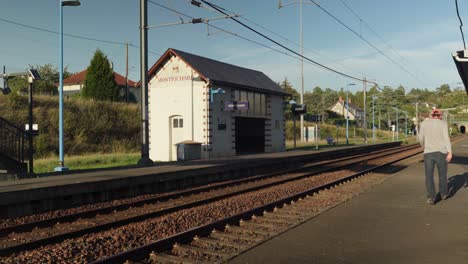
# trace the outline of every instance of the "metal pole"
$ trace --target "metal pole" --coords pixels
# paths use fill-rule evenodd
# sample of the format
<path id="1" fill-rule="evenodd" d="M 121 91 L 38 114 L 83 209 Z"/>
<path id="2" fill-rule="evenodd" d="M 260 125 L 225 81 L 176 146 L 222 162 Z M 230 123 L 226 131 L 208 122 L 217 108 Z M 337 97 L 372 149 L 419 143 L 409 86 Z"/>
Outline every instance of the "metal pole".
<path id="1" fill-rule="evenodd" d="M 293 132 L 294 146 L 294 150 L 296 147 L 296 118 L 294 114 L 293 115 Z"/>
<path id="2" fill-rule="evenodd" d="M 375 117 L 375 98 L 373 95 L 372 100 L 373 109 L 372 114 L 372 129 L 373 137 L 373 141 L 374 143 L 376 139 L 375 136 L 375 121 L 374 123 Z"/>
<path id="3" fill-rule="evenodd" d="M 315 131 L 315 135 L 316 145 L 315 149 L 318 149 L 318 135 L 319 137 L 318 128 L 318 122 L 316 122 Z"/>
<path id="4" fill-rule="evenodd" d="M 149 157 L 149 138 L 148 115 L 148 75 L 147 70 L 148 66 L 147 27 L 147 0 L 140 0 L 140 69 L 141 91 L 141 106 L 140 106 L 142 122 L 141 132 L 142 136 L 141 149 L 141 158 L 138 162 L 138 165 L 145 166 L 152 165 L 153 161 Z"/>
<path id="5" fill-rule="evenodd" d="M 363 85 L 364 107 L 364 118 L 363 122 L 364 130 L 364 143 L 367 143 L 367 126 L 366 109 L 366 77 L 364 77 Z"/>
<path id="6" fill-rule="evenodd" d="M 346 103 L 345 101 L 346 105 L 346 144 L 349 144 L 349 136 L 348 129 L 349 123 L 348 125 L 349 120 L 348 103 L 348 98 L 349 90 L 347 90 L 346 99 Z"/>
<path id="7" fill-rule="evenodd" d="M 28 124 L 29 128 L 28 134 L 29 146 L 29 177 L 33 177 L 34 175 L 34 171 L 33 166 L 34 168 L 33 161 L 34 150 L 33 147 L 33 90 L 33 85 L 31 81 L 29 84 L 29 103 L 28 116 L 29 120 Z"/>
<path id="8" fill-rule="evenodd" d="M 418 108 L 418 104 L 420 103 L 416 102 L 415 105 L 416 103 L 416 133 L 419 134 L 419 119 Z"/>
<path id="9" fill-rule="evenodd" d="M 129 62 L 128 57 L 128 42 L 126 42 L 126 70 L 125 74 L 126 82 L 126 89 L 125 93 L 126 98 L 125 99 L 128 104 L 129 98 L 129 94 L 128 77 L 128 66 Z"/>
<path id="10" fill-rule="evenodd" d="M 58 171 L 67 171 L 68 169 L 64 163 L 64 148 L 63 115 L 63 5 L 62 0 L 59 1 L 60 5 L 60 35 L 60 60 L 59 83 L 59 165 L 53 170 Z"/>
<path id="11" fill-rule="evenodd" d="M 399 141 L 399 126 L 398 122 L 399 124 L 398 115 L 398 109 L 396 109 L 396 141 Z"/>
<path id="12" fill-rule="evenodd" d="M 300 39 L 301 59 L 301 85 L 300 104 L 304 104 L 303 98 L 304 92 L 304 82 L 303 63 L 303 14 L 302 10 L 303 2 L 302 0 L 300 2 Z M 304 121 L 302 113 L 300 116 L 300 128 L 301 142 L 305 141 L 304 140 L 304 131 L 303 126 L 304 128 L 303 119 Z"/>
<path id="13" fill-rule="evenodd" d="M 407 113 L 405 113 L 405 138 L 406 138 L 408 133 L 407 132 Z"/>

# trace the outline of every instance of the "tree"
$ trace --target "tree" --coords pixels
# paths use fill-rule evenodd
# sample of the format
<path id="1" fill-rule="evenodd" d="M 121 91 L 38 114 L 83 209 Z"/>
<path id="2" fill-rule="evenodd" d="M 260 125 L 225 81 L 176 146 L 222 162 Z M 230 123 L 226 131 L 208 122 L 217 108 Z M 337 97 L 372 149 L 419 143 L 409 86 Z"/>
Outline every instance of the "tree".
<path id="1" fill-rule="evenodd" d="M 284 115 L 286 119 L 292 119 L 292 111 L 290 110 L 291 108 L 287 105 L 289 105 L 289 101 L 292 99 L 296 100 L 297 103 L 300 103 L 297 101 L 299 98 L 299 94 L 292 86 L 288 81 L 286 77 L 283 82 L 279 84 L 279 85 L 283 91 L 291 95 L 288 97 L 286 96 L 283 103 L 285 107 Z"/>
<path id="2" fill-rule="evenodd" d="M 37 65 L 34 67 L 39 73 L 41 77 L 41 80 L 34 82 L 34 93 L 38 94 L 42 94 L 55 95 L 58 93 L 59 73 L 58 69 L 49 63 L 44 65 Z M 71 74 L 65 66 L 63 73 L 63 79 L 68 78 Z"/>
<path id="3" fill-rule="evenodd" d="M 294 89 L 287 79 L 288 78 L 285 78 L 282 83 L 279 84 L 279 85 L 283 91 L 291 95 L 291 97 L 299 103 L 299 101 L 298 101 L 300 97 L 299 93 Z"/>
<path id="4" fill-rule="evenodd" d="M 56 95 L 58 93 L 59 73 L 57 68 L 52 65 L 53 64 L 48 63 L 43 65 L 35 65 L 33 68 L 39 72 L 41 79 L 34 82 L 33 91 L 34 95 L 35 94 Z M 27 94 L 29 85 L 28 81 L 26 76 L 18 76 L 16 77 L 10 77 L 8 80 L 8 84 L 13 92 Z M 67 70 L 66 66 L 63 73 L 64 78 L 70 77 L 71 73 Z M 23 72 L 27 72 L 26 68 Z"/>
<path id="5" fill-rule="evenodd" d="M 93 57 L 87 70 L 86 78 L 84 87 L 81 95 L 85 98 L 93 98 L 98 100 L 117 101 L 119 97 L 119 90 L 115 81 L 114 73 L 109 61 L 102 51 L 98 49 L 95 53 Z"/>

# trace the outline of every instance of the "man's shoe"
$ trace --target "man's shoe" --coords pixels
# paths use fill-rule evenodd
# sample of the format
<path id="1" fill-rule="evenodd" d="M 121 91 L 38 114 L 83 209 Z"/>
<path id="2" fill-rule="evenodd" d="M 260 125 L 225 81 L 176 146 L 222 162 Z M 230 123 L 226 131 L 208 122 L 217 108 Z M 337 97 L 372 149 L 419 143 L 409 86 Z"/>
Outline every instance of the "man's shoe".
<path id="1" fill-rule="evenodd" d="M 427 200 L 428 205 L 429 204 L 432 205 L 436 204 L 435 203 L 434 199 L 430 198 Z"/>
<path id="2" fill-rule="evenodd" d="M 449 194 L 445 195 L 443 195 L 442 194 L 441 199 L 444 200 L 448 199 L 449 195 Z"/>

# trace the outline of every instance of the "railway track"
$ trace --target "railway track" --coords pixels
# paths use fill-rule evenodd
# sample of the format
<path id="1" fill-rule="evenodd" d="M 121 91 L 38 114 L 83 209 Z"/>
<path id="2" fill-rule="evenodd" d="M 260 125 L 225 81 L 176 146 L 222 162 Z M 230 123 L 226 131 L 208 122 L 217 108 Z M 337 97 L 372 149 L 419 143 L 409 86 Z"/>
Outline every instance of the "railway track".
<path id="1" fill-rule="evenodd" d="M 341 158 L 330 161 L 307 164 L 296 170 L 287 170 L 277 173 L 257 176 L 246 179 L 225 182 L 156 198 L 152 198 L 124 205 L 120 205 L 112 208 L 125 208 L 111 216 L 107 215 L 102 216 L 98 214 L 108 212 L 110 208 L 97 209 L 91 213 L 84 211 L 82 215 L 76 214 L 68 217 L 72 222 L 51 226 L 49 225 L 58 218 L 46 220 L 47 224 L 40 228 L 38 222 L 22 224 L 18 230 L 29 230 L 33 227 L 36 227 L 29 235 L 23 232 L 20 236 L 13 225 L 2 230 L 14 230 L 7 235 L 8 231 L 1 231 L 5 238 L 16 238 L 15 240 L 0 250 L 0 255 L 7 256 L 4 260 L 13 260 L 25 251 L 49 245 L 65 240 L 99 232 L 109 235 L 115 229 L 120 229 L 138 222 L 144 222 L 149 219 L 162 218 L 167 215 L 178 214 L 186 215 L 188 211 L 224 200 L 233 199 L 244 195 L 261 191 L 269 188 L 273 188 L 290 183 L 296 183 L 308 178 L 312 179 L 320 177 L 324 180 L 335 178 L 329 183 L 315 186 L 312 192 L 338 184 L 348 177 L 352 178 L 382 166 L 376 160 L 388 158 L 389 155 L 402 154 L 404 147 L 398 147 L 390 150 L 349 158 Z M 158 240 L 160 244 L 166 244 L 172 247 L 174 242 L 186 241 L 178 236 L 194 237 L 206 235 L 200 229 L 220 229 L 219 225 L 236 224 L 241 219 L 245 219 L 249 215 L 258 215 L 258 210 L 269 210 L 277 206 L 271 202 L 261 207 L 248 210 L 233 216 L 228 219 L 212 221 L 220 216 L 211 216 L 205 225 L 198 223 L 192 223 L 203 227 L 192 228 L 191 223 L 180 224 L 180 228 L 185 235 L 171 235 L 168 239 Z M 99 259 L 114 253 L 104 250 L 98 254 L 94 253 L 83 257 L 84 262 Z M 350 170 L 361 172 L 345 177 L 335 172 L 347 167 L 348 175 Z M 102 260 L 112 262 L 119 258 L 133 259 L 131 251 L 127 255 L 115 255 L 114 259 Z M 413 146 L 407 155 L 415 155 L 421 151 L 418 146 Z M 96 215 L 101 217 L 99 221 L 93 221 L 96 219 L 80 219 L 85 215 Z M 163 249 L 157 247 L 143 254 L 149 255 L 153 251 L 159 252 Z M 45 234 L 43 238 L 31 239 L 35 234 Z M 310 188 L 299 193 L 300 196 L 311 192 Z M 298 199 L 288 197 L 280 199 L 280 203 L 285 203 L 287 199 Z M 177 227 L 167 233 L 176 233 Z M 131 247 L 139 248 L 137 243 Z M 168 234 L 157 237 L 168 237 Z M 146 239 L 154 242 L 154 238 Z M 389 162 L 395 162 L 394 158 Z M 87 225 L 82 223 L 87 221 Z M 138 255 L 142 256 L 140 251 Z M 295 194 L 290 197 L 299 195 Z"/>

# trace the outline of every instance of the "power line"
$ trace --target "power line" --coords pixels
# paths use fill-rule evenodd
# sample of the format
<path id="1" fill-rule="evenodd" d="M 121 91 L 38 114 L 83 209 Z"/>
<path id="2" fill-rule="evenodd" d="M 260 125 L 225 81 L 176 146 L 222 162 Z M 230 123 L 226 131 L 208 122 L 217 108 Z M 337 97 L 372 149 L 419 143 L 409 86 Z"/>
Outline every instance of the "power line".
<path id="1" fill-rule="evenodd" d="M 296 55 L 316 65 L 325 69 L 346 77 L 359 81 L 365 81 L 363 79 L 349 75 L 324 65 L 300 54 L 293 50 L 276 41 L 265 35 L 252 28 L 244 23 L 233 17 L 230 18 L 235 21 L 244 27 L 270 41 Z M 208 5 L 224 15 L 228 15 L 227 13 L 221 10 L 222 8 L 217 6 L 217 5 L 210 3 L 204 0 L 200 0 L 204 3 Z M 372 83 L 374 82 L 370 82 L 368 83 Z"/>
<path id="2" fill-rule="evenodd" d="M 250 23 L 284 40 L 287 42 L 294 44 L 295 46 L 299 46 L 301 45 L 275 32 L 270 29 L 244 17 L 245 16 L 240 16 L 240 18 L 245 20 Z M 342 67 L 347 69 L 351 71 L 353 71 L 354 70 L 338 62 L 340 60 L 328 57 L 318 51 L 312 49 L 306 48 L 305 47 L 306 50 L 311 52 L 321 57 L 323 57 Z M 199 2 L 188 0 L 191 4 L 195 5 L 198 7 L 205 8 L 205 9 L 219 13 L 218 11 L 210 7 L 210 8 L 200 5 L 196 4 Z M 235 13 L 233 11 L 217 6 L 219 8 L 227 12 Z M 358 71 L 356 72 L 362 75 L 367 75 L 363 73 Z M 309 64 L 311 64 L 310 61 Z"/>
<path id="3" fill-rule="evenodd" d="M 365 21 L 347 4 L 342 0 L 340 0 L 343 5 L 352 13 L 358 18 L 361 23 L 362 23 L 372 31 L 382 42 L 386 45 L 397 55 L 403 60 L 407 63 L 409 63 L 408 60 L 407 60 L 395 49 L 382 37 Z"/>
<path id="4" fill-rule="evenodd" d="M 266 48 L 291 57 L 296 59 L 300 59 L 288 53 L 277 49 L 275 49 L 266 45 L 253 40 L 249 39 L 238 34 L 232 32 L 213 25 L 212 25 L 205 21 L 202 22 L 206 24 L 209 26 L 214 28 L 231 35 L 238 37 L 247 41 Z M 166 6 L 160 4 L 150 0 L 148 0 L 148 2 L 176 13 L 191 19 L 195 18 L 191 16 Z"/>
<path id="5" fill-rule="evenodd" d="M 285 37 L 280 35 L 269 29 L 257 23 L 242 16 L 240 17 L 245 20 L 247 20 L 246 21 L 255 25 L 267 31 L 280 38 L 297 46 L 299 46 L 301 45 Z M 349 70 L 353 71 L 353 70 L 346 66 L 338 62 L 338 59 L 334 59 L 326 56 L 322 54 L 318 51 L 312 49 L 306 48 L 305 49 L 319 56 L 324 57 L 329 60 L 335 63 L 340 66 Z M 364 75 L 366 74 L 359 72 L 358 71 L 359 74 Z M 233 11 L 228 11 L 231 12 Z"/>
<path id="6" fill-rule="evenodd" d="M 466 49 L 466 44 L 465 42 L 463 30 L 462 31 L 463 23 L 459 13 L 458 4 L 458 0 L 455 0 L 456 9 L 457 15 L 459 19 L 460 23 L 460 26 L 459 26 L 462 37 L 463 42 L 464 46 L 465 51 Z"/>
<path id="7" fill-rule="evenodd" d="M 339 23 L 349 30 L 364 41 L 369 45 L 375 49 L 381 54 L 393 63 L 402 69 L 422 84 L 425 84 L 420 80 L 413 74 L 400 64 L 395 61 L 383 52 L 370 42 L 355 31 L 328 11 L 318 4 L 312 0 L 310 1 L 314 4 L 320 9 L 334 19 Z"/>
<path id="8" fill-rule="evenodd" d="M 291 54 L 275 48 L 271 47 L 259 42 L 249 39 L 238 34 L 224 29 L 210 24 L 206 22 L 202 22 L 204 23 L 211 27 L 219 30 L 226 33 L 237 37 L 252 43 L 269 49 L 282 54 L 299 60 L 300 58 L 301 57 L 294 56 Z M 191 16 L 183 13 L 174 9 L 155 2 L 150 0 L 148 0 L 148 2 L 168 10 L 191 19 L 195 18 Z M 318 65 L 313 61 L 311 60 L 309 61 L 307 61 L 307 62 L 316 66 Z M 344 76 L 352 78 L 355 78 L 353 77 L 348 75 L 344 75 Z M 292 51 L 294 54 L 299 56 L 301 56 L 293 51 Z M 355 80 L 364 81 L 361 79 L 357 79 Z"/>
<path id="9" fill-rule="evenodd" d="M 19 26 L 44 32 L 53 34 L 57 35 L 61 34 L 59 32 L 34 26 L 29 25 L 9 20 L 1 18 L 0 17 L 0 21 L 1 21 L 18 26 Z M 66 36 L 79 39 L 104 43 L 125 46 L 127 43 L 112 41 L 100 39 L 81 36 L 77 35 L 69 34 L 64 33 L 63 35 Z M 127 45 L 131 46 L 135 48 L 139 48 L 139 46 L 130 43 Z M 160 56 L 161 54 L 155 52 L 149 51 L 147 52 Z"/>

